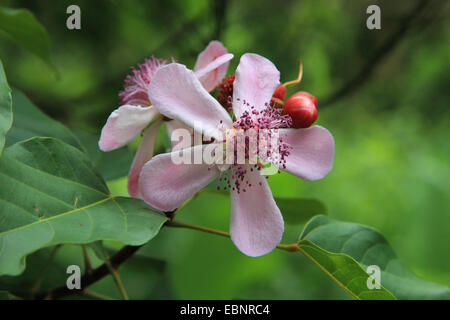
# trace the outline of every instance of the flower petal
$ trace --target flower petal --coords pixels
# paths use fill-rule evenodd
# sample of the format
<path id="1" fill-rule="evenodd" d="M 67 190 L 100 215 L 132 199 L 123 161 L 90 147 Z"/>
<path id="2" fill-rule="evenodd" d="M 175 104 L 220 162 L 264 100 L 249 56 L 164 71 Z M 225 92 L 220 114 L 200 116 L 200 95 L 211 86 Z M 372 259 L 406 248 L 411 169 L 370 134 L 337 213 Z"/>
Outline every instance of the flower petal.
<path id="1" fill-rule="evenodd" d="M 327 175 L 331 169 L 333 164 L 335 149 L 333 136 L 328 130 L 320 126 L 313 126 L 313 127 L 302 129 L 283 129 L 279 131 L 283 134 L 283 141 L 292 146 L 291 154 L 287 157 L 286 168 L 284 170 L 306 180 L 315 180 L 320 179 Z"/>
<path id="2" fill-rule="evenodd" d="M 185 201 L 208 184 L 218 176 L 219 172 L 216 167 L 206 164 L 175 164 L 172 159 L 173 153 L 181 153 L 186 154 L 190 157 L 195 150 L 200 151 L 205 146 L 198 146 L 171 153 L 161 154 L 154 157 L 144 165 L 141 171 L 139 182 L 140 190 L 144 200 L 153 207 L 166 212 L 175 210 Z"/>
<path id="3" fill-rule="evenodd" d="M 230 127 L 232 123 L 230 116 L 226 111 L 203 87 L 195 75 L 193 71 L 187 69 L 184 65 L 173 63 L 159 69 L 153 77 L 149 87 L 149 97 L 155 107 L 164 115 L 170 118 L 183 122 L 190 127 L 195 128 L 201 125 L 201 129 L 202 133 L 220 140 L 223 138 L 220 126 Z"/>
<path id="4" fill-rule="evenodd" d="M 229 64 L 229 60 L 233 59 L 233 55 L 228 53 L 226 48 L 218 41 L 211 41 L 205 49 L 205 50 L 200 53 L 198 57 L 195 65 L 194 70 L 201 83 L 203 84 L 204 88 L 208 90 L 217 85 L 225 75 Z M 216 81 L 214 81 L 215 76 L 214 72 L 210 72 L 218 68 L 217 72 Z"/>
<path id="5" fill-rule="evenodd" d="M 239 64 L 236 70 L 235 76 L 235 80 L 233 84 L 233 110 L 237 118 L 238 117 L 252 106 L 257 110 L 262 110 L 266 108 L 265 103 L 269 103 L 275 90 L 280 83 L 280 73 L 272 62 L 265 58 L 257 54 L 247 53 L 242 56 Z M 246 106 L 242 103 L 244 99 L 251 106 Z"/>
<path id="6" fill-rule="evenodd" d="M 239 193 L 235 190 L 231 192 L 231 198 L 230 235 L 232 240 L 240 251 L 249 256 L 260 256 L 266 254 L 271 251 L 280 243 L 284 229 L 284 223 L 281 213 L 274 200 L 269 186 L 264 176 L 260 175 L 259 171 L 253 171 L 247 170 L 246 177 L 252 185 L 251 187 L 246 187 L 246 192 L 243 192 L 242 186 Z"/>
<path id="7" fill-rule="evenodd" d="M 165 124 L 167 135 L 171 141 L 171 152 L 184 149 L 192 146 L 194 144 L 192 143 L 193 137 L 193 129 L 187 126 L 183 123 L 181 121 L 175 120 L 169 120 L 171 121 L 166 121 Z M 178 137 L 174 137 L 175 140 L 172 140 L 172 135 L 174 131 L 179 129 L 183 129 L 187 131 L 189 133 L 190 139 L 175 139 Z M 186 136 L 187 138 L 187 133 Z"/>
<path id="8" fill-rule="evenodd" d="M 210 91 L 218 85 L 225 75 L 229 64 L 229 61 L 233 58 L 232 54 L 228 53 L 218 57 L 203 68 L 195 71 L 196 76 L 197 76 L 205 89 Z"/>
<path id="9" fill-rule="evenodd" d="M 145 107 L 129 105 L 125 105 L 120 107 L 112 112 L 102 130 L 99 142 L 99 148 L 103 151 L 110 151 L 116 149 L 125 145 L 132 141 L 148 124 L 152 120 L 158 115 L 158 111 L 153 106 Z"/>
<path id="10" fill-rule="evenodd" d="M 163 121 L 159 120 L 152 124 L 146 131 L 140 142 L 139 146 L 136 153 L 131 166 L 128 177 L 128 192 L 132 197 L 137 198 L 141 198 L 141 195 L 139 191 L 139 177 L 141 170 L 145 163 L 151 159 L 153 155 L 155 141 L 157 136 L 158 130 L 162 122 Z"/>

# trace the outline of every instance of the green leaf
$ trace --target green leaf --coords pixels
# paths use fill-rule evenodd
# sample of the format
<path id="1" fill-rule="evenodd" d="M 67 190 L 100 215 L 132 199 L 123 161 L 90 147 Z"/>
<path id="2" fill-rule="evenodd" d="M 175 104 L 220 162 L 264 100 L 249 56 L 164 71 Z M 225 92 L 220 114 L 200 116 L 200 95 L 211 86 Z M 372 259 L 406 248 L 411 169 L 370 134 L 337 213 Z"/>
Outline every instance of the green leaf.
<path id="1" fill-rule="evenodd" d="M 340 254 L 355 259 L 365 271 L 367 266 L 376 265 L 381 269 L 381 284 L 395 295 L 398 299 L 450 299 L 450 293 L 449 288 L 443 285 L 424 280 L 419 278 L 400 261 L 387 241 L 379 232 L 369 227 L 357 224 L 337 221 L 323 216 L 319 216 L 312 219 L 305 227 L 300 238 L 300 246 L 304 243 L 308 243 L 313 244 L 332 254 Z"/>
<path id="2" fill-rule="evenodd" d="M 11 91 L 8 85 L 5 74 L 3 68 L 2 62 L 0 60 L 0 157 L 2 153 L 5 145 L 5 137 L 8 131 L 10 130 L 13 120 L 12 104 Z"/>
<path id="3" fill-rule="evenodd" d="M 97 258 L 101 260 L 103 262 L 107 261 L 110 257 L 109 253 L 108 252 L 104 247 L 102 241 L 96 241 L 86 245 L 90 248 L 91 248 Z"/>
<path id="4" fill-rule="evenodd" d="M 8 292 L 3 290 L 0 290 L 0 300 L 19 300 L 21 299 Z"/>
<path id="5" fill-rule="evenodd" d="M 296 225 L 304 223 L 313 217 L 313 216 L 327 214 L 327 209 L 323 202 L 315 199 L 297 198 L 274 197 L 277 204 L 283 216 L 284 220 L 287 224 Z"/>
<path id="6" fill-rule="evenodd" d="M 344 290 L 355 299 L 362 300 L 391 300 L 396 298 L 391 293 L 382 286 L 378 289 L 370 290 L 367 286 L 367 281 L 369 276 L 354 259 L 344 254 L 338 254 L 327 252 L 313 243 L 307 240 L 301 240 L 298 244 L 300 251 L 308 257 Z"/>
<path id="7" fill-rule="evenodd" d="M 98 144 L 99 136 L 91 133 L 79 130 L 73 130 L 73 131 L 85 149 L 87 154 L 91 161 L 105 180 L 112 180 L 123 177 L 128 175 L 131 165 L 133 159 L 133 155 L 127 147 L 123 147 L 109 152 L 104 152 L 99 149 Z"/>
<path id="8" fill-rule="evenodd" d="M 15 9 L 0 7 L 0 32 L 4 33 L 22 47 L 39 57 L 54 69 L 54 67 L 50 60 L 50 40 L 46 30 L 29 10 L 25 9 Z"/>
<path id="9" fill-rule="evenodd" d="M 83 149 L 77 137 L 66 127 L 57 121 L 49 117 L 37 108 L 23 93 L 18 90 L 13 88 L 12 93 L 12 99 L 14 106 L 14 121 L 11 130 L 7 133 L 6 144 L 7 147 L 18 142 L 37 136 L 52 137 L 57 138 L 67 143 L 80 149 Z"/>
<path id="10" fill-rule="evenodd" d="M 25 269 L 25 256 L 41 248 L 63 243 L 88 243 L 105 239 L 113 239 L 129 245 L 140 245 L 153 238 L 167 219 L 164 215 L 154 211 L 141 200 L 111 196 L 104 182 L 88 160 L 85 154 L 73 147 L 53 138 L 35 138 L 14 145 L 6 149 L 0 161 L 0 176 L 2 180 L 0 187 L 0 217 L 2 222 L 0 226 L 0 275 L 4 274 L 17 275 Z"/>
<path id="11" fill-rule="evenodd" d="M 104 179 L 111 180 L 119 178 L 127 175 L 132 161 L 132 155 L 128 148 L 124 147 L 110 152 L 102 152 L 98 146 L 98 136 L 81 130 L 76 130 L 72 131 L 61 123 L 49 117 L 41 111 L 19 90 L 13 88 L 12 95 L 14 106 L 14 122 L 7 136 L 6 142 L 6 146 L 37 136 L 52 137 L 57 138 L 86 152 L 89 158 Z"/>

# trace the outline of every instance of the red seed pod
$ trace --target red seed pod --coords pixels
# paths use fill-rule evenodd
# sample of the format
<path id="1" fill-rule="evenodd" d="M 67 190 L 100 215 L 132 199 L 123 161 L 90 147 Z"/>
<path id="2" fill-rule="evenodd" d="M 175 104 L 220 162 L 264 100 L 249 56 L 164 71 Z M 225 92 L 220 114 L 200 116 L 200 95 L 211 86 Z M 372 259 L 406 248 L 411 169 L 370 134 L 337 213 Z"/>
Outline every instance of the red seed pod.
<path id="1" fill-rule="evenodd" d="M 284 101 L 286 97 L 286 88 L 282 85 L 278 85 L 278 86 L 273 94 L 273 97 L 281 100 Z"/>
<path id="2" fill-rule="evenodd" d="M 288 98 L 285 103 L 283 109 L 284 113 L 290 115 L 293 121 L 293 128 L 305 128 L 309 127 L 314 123 L 317 118 L 318 114 L 317 109 L 317 99 L 312 95 L 308 93 L 303 91 L 299 91 L 293 95 Z"/>

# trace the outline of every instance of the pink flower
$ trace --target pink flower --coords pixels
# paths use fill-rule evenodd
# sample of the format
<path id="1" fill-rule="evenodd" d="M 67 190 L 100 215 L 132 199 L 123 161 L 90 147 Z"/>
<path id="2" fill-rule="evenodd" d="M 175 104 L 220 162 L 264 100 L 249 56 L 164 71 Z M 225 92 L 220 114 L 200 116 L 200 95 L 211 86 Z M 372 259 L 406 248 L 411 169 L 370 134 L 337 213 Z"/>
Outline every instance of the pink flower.
<path id="1" fill-rule="evenodd" d="M 148 95 L 148 87 L 156 71 L 167 65 L 170 61 L 153 57 L 148 59 L 136 69 L 132 69 L 132 75 L 126 76 L 124 90 L 119 95 L 122 105 L 112 112 L 102 130 L 99 142 L 99 148 L 103 151 L 111 151 L 126 145 L 134 139 L 150 124 L 144 135 L 138 148 L 129 173 L 128 184 L 128 192 L 133 197 L 141 197 L 138 184 L 141 168 L 153 155 L 155 140 L 160 126 L 163 120 L 157 109 L 153 107 Z M 194 69 L 196 76 L 204 88 L 210 91 L 215 87 L 226 74 L 229 62 L 233 57 L 219 41 L 212 41 L 199 55 Z M 165 119 L 167 132 L 170 137 L 173 130 L 180 128 L 188 128 L 182 123 L 178 121 Z M 191 145 L 185 145 L 173 143 L 172 148 L 176 150 Z"/>
<path id="2" fill-rule="evenodd" d="M 241 57 L 233 85 L 232 107 L 236 118 L 234 122 L 226 111 L 203 87 L 193 72 L 180 64 L 174 63 L 160 68 L 155 74 L 149 87 L 149 95 L 155 107 L 164 115 L 182 122 L 192 127 L 196 123 L 202 123 L 203 133 L 215 138 L 215 142 L 221 142 L 223 138 L 223 130 L 228 129 L 228 134 L 237 130 L 261 129 L 278 130 L 282 133 L 280 149 L 280 159 L 271 162 L 280 168 L 306 180 L 322 179 L 331 169 L 334 157 L 334 140 L 329 131 L 320 126 L 301 129 L 282 128 L 288 126 L 291 122 L 268 104 L 279 83 L 280 74 L 276 67 L 267 59 L 255 54 L 246 54 Z M 143 166 L 140 176 L 140 188 L 144 200 L 154 207 L 163 211 L 172 211 L 224 172 L 226 188 L 231 189 L 230 224 L 231 239 L 240 251 L 249 256 L 259 256 L 272 251 L 281 240 L 284 229 L 283 218 L 274 200 L 269 186 L 258 165 L 242 164 L 236 162 L 226 166 L 203 163 L 199 164 L 176 164 L 172 161 L 175 152 L 156 156 Z M 200 150 L 204 150 L 210 145 L 199 145 L 176 152 L 177 154 L 190 155 Z M 258 154 L 258 158 L 264 158 L 263 154 Z M 226 175 L 228 168 L 232 173 Z"/>

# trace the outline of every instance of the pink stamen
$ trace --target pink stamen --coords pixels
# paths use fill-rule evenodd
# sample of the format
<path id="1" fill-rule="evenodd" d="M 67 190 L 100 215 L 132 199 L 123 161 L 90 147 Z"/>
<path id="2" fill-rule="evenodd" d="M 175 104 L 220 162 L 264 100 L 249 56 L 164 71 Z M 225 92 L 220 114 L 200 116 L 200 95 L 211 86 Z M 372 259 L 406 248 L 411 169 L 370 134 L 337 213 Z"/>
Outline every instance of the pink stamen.
<path id="1" fill-rule="evenodd" d="M 124 81 L 124 90 L 119 93 L 119 100 L 122 105 L 126 104 L 135 105 L 147 106 L 151 105 L 148 95 L 148 87 L 153 76 L 160 67 L 170 63 L 169 59 L 158 59 L 153 56 L 149 59 L 146 59 L 143 64 L 139 64 L 137 68 L 131 67 L 132 74 L 127 76 Z"/>

